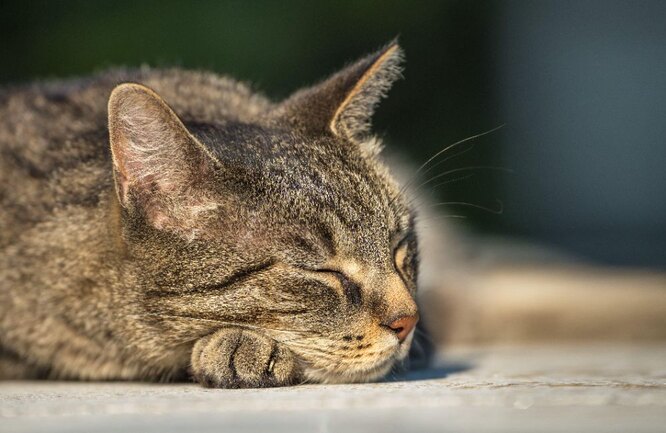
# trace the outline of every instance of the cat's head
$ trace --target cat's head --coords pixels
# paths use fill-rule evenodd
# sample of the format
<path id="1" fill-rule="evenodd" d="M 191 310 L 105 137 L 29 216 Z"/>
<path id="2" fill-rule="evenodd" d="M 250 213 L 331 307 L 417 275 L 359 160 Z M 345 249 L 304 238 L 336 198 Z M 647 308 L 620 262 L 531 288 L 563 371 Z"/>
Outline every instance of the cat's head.
<path id="1" fill-rule="evenodd" d="M 139 84 L 122 84 L 113 91 L 109 103 L 109 127 L 117 196 L 122 210 L 122 234 L 127 254 L 141 271 L 135 284 L 141 284 L 149 316 L 162 318 L 160 327 L 189 339 L 209 332 L 220 326 L 235 325 L 260 330 L 288 346 L 302 363 L 307 380 L 330 382 L 365 381 L 381 377 L 408 352 L 418 315 L 414 300 L 417 274 L 417 249 L 413 213 L 378 156 L 380 143 L 370 132 L 370 120 L 377 103 L 400 74 L 401 49 L 394 42 L 314 86 L 295 93 L 285 101 L 259 109 L 252 120 L 221 119 L 208 123 L 176 112 L 157 93 Z"/>

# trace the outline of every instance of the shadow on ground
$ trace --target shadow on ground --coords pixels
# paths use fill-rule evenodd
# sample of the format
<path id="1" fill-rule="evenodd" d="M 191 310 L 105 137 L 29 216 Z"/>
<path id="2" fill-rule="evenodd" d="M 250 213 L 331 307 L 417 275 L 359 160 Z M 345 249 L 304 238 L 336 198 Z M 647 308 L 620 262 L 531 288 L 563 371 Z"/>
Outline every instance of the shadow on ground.
<path id="1" fill-rule="evenodd" d="M 398 372 L 390 375 L 383 382 L 387 382 L 420 381 L 445 378 L 450 375 L 453 374 L 466 371 L 474 367 L 471 363 L 446 363 L 442 365 L 416 369 Z"/>
<path id="2" fill-rule="evenodd" d="M 408 357 L 404 364 L 397 366 L 392 373 L 388 375 L 384 382 L 420 381 L 445 378 L 452 374 L 469 370 L 474 366 L 468 362 L 435 362 L 436 349 L 432 339 L 423 321 L 420 321 L 417 326 Z"/>

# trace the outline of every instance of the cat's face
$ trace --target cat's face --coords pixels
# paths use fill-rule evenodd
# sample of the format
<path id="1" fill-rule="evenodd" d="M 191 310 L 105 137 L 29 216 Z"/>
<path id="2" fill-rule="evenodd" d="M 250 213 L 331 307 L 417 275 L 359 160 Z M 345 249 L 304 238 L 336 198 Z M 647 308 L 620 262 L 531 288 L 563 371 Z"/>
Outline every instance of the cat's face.
<path id="1" fill-rule="evenodd" d="M 398 190 L 379 162 L 356 144 L 343 139 L 293 132 L 266 131 L 253 126 L 254 132 L 240 135 L 249 142 L 262 144 L 244 157 L 241 153 L 229 153 L 229 146 L 224 147 L 226 155 L 220 154 L 217 146 L 213 152 L 227 170 L 240 174 L 231 182 L 235 187 L 224 192 L 239 197 L 249 211 L 244 220 L 253 222 L 238 229 L 249 242 L 246 249 L 261 249 L 270 265 L 258 272 L 250 285 L 260 291 L 268 289 L 274 297 L 267 306 L 294 305 L 296 311 L 276 317 L 267 311 L 267 330 L 277 321 L 270 332 L 275 339 L 285 342 L 307 364 L 306 375 L 318 381 L 353 381 L 374 379 L 385 374 L 395 361 L 406 356 L 411 340 L 411 332 L 401 341 L 389 326 L 399 318 L 413 318 L 418 313 L 413 298 L 416 288 L 416 240 L 411 216 Z M 262 137 L 270 137 L 270 146 Z"/>
<path id="2" fill-rule="evenodd" d="M 368 135 L 369 118 L 378 99 L 396 77 L 400 52 L 395 44 L 343 70 L 317 86 L 300 92 L 257 117 L 257 122 L 243 123 L 222 119 L 216 124 L 202 124 L 193 119 L 180 119 L 155 93 L 139 85 L 122 85 L 114 91 L 110 103 L 110 127 L 118 198 L 124 209 L 125 232 L 132 254 L 145 270 L 147 308 L 168 317 L 191 318 L 198 328 L 232 324 L 259 330 L 290 348 L 301 362 L 307 379 L 320 382 L 366 381 L 380 377 L 407 354 L 418 316 L 414 297 L 416 289 L 417 249 L 413 215 L 377 155 L 377 143 Z"/>

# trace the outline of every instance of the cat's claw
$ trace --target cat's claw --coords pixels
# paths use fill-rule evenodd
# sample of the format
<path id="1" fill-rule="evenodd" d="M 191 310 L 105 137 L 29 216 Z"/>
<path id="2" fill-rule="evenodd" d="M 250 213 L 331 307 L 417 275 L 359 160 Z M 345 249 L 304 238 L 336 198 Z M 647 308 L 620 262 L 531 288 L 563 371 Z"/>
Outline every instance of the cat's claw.
<path id="1" fill-rule="evenodd" d="M 251 388 L 285 386 L 294 384 L 299 382 L 300 372 L 295 358 L 292 352 L 282 344 L 266 336 L 251 330 L 234 327 L 220 329 L 214 333 L 200 339 L 194 346 L 191 357 L 191 372 L 196 381 L 207 387 L 224 388 Z"/>

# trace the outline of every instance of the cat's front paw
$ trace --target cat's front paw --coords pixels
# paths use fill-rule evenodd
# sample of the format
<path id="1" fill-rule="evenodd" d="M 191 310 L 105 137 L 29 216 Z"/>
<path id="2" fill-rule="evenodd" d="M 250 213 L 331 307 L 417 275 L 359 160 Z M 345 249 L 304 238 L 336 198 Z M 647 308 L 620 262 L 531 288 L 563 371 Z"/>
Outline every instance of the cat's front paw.
<path id="1" fill-rule="evenodd" d="M 295 384 L 299 381 L 300 375 L 297 362 L 292 352 L 279 342 L 257 332 L 241 328 L 230 327 L 221 329 L 214 333 L 198 340 L 194 346 L 191 358 L 191 368 L 193 377 L 204 386 L 209 387 L 232 388 L 247 388 L 283 386 Z"/>

